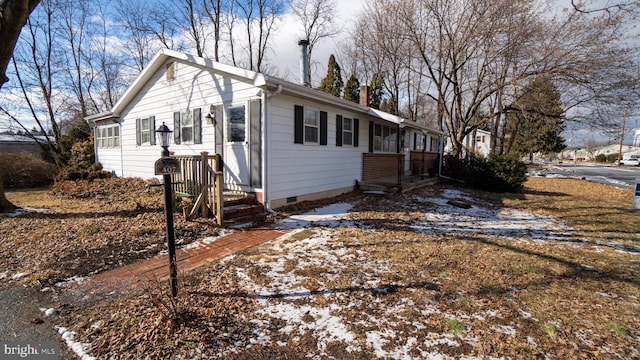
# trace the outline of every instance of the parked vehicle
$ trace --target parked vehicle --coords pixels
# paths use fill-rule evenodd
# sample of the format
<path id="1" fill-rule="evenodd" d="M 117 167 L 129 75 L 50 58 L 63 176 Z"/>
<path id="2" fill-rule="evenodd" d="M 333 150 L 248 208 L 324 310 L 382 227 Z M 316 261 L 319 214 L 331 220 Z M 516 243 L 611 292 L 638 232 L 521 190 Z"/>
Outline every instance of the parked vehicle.
<path id="1" fill-rule="evenodd" d="M 620 160 L 620 165 L 629 166 L 639 166 L 640 164 L 640 162 L 638 158 L 624 158 Z M 616 159 L 616 164 L 617 166 L 618 162 Z"/>

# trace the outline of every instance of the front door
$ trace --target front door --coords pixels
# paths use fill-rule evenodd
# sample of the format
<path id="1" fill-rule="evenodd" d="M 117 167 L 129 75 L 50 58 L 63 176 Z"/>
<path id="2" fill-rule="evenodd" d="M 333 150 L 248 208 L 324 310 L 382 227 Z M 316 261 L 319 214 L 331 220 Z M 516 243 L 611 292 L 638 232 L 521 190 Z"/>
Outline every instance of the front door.
<path id="1" fill-rule="evenodd" d="M 247 113 L 246 104 L 232 106 L 227 109 L 227 113 L 225 126 L 224 147 L 223 153 L 225 169 L 224 168 L 225 180 L 225 185 L 230 188 L 240 190 L 245 190 L 250 184 L 249 161 L 249 143 Z"/>

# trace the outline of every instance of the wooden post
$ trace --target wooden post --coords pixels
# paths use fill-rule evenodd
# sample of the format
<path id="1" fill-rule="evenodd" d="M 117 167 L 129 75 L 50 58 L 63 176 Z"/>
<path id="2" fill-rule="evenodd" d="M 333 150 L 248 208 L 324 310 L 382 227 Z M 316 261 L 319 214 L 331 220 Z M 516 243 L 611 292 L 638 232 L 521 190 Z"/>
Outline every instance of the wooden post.
<path id="1" fill-rule="evenodd" d="M 224 222 L 223 209 L 224 205 L 223 192 L 223 183 L 224 179 L 221 159 L 219 154 L 215 154 L 215 167 L 214 171 L 215 177 L 214 183 L 215 199 L 216 208 L 215 209 L 217 222 L 219 226 L 223 226 Z"/>
<path id="2" fill-rule="evenodd" d="M 206 152 L 201 152 L 201 195 L 203 199 L 201 206 L 201 211 L 202 217 L 207 218 L 209 215 L 208 211 L 209 209 L 208 199 L 209 199 L 208 193 L 209 189 L 209 180 L 208 157 L 208 152 L 204 151 Z"/>

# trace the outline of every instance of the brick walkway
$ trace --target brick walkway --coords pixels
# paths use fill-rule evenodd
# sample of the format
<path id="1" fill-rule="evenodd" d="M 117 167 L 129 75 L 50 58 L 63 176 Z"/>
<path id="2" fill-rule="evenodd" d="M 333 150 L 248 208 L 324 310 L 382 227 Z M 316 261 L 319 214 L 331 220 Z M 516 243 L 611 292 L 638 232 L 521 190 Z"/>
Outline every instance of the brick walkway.
<path id="1" fill-rule="evenodd" d="M 97 300 L 113 294 L 125 294 L 134 292 L 153 282 L 168 279 L 169 275 L 168 256 L 164 255 L 145 260 L 98 274 L 73 286 L 72 290 L 83 294 L 85 300 Z M 288 231 L 265 228 L 257 228 L 244 230 L 236 230 L 219 238 L 211 243 L 185 249 L 178 249 L 176 252 L 178 275 L 210 263 L 237 252 L 277 238 L 289 232 Z"/>

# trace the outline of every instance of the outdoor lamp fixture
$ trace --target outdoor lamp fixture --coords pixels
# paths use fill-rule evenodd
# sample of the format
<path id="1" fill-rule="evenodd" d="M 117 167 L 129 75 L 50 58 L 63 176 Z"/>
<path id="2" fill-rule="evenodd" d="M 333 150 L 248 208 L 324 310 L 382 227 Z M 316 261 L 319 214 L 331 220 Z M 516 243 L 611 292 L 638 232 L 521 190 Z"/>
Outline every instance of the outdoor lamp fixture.
<path id="1" fill-rule="evenodd" d="M 177 297 L 177 271 L 173 214 L 173 198 L 171 174 L 176 172 L 179 167 L 176 159 L 170 157 L 169 148 L 172 131 L 163 123 L 156 131 L 157 138 L 162 148 L 161 157 L 156 163 L 156 174 L 162 174 L 163 178 L 164 202 L 166 229 L 166 240 L 168 249 L 170 281 L 171 293 L 173 297 Z"/>
<path id="2" fill-rule="evenodd" d="M 172 131 L 166 126 L 164 122 L 163 123 L 156 131 L 156 134 L 158 141 L 163 149 L 162 154 L 162 156 L 169 156 L 169 153 L 168 148 L 170 144 Z"/>
<path id="3" fill-rule="evenodd" d="M 214 105 L 210 105 L 209 112 L 205 117 L 206 120 L 208 124 L 210 124 L 215 125 L 216 117 L 215 119 L 216 106 Z"/>

